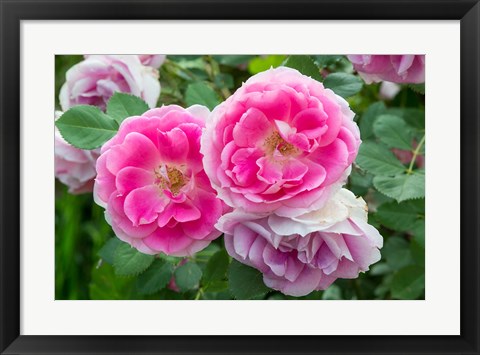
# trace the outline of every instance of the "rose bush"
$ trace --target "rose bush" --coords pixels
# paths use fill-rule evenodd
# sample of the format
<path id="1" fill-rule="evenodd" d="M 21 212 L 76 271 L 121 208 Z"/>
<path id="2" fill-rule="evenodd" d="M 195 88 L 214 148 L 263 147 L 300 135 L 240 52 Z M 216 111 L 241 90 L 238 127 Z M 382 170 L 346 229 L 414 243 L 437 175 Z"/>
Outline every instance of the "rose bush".
<path id="1" fill-rule="evenodd" d="M 128 93 L 140 97 L 146 101 L 150 108 L 155 107 L 160 94 L 160 84 L 158 80 L 158 71 L 150 66 L 143 65 L 138 56 L 132 55 L 90 55 L 83 61 L 75 65 L 67 71 L 65 84 L 61 87 L 59 98 L 62 110 L 65 111 L 74 105 L 84 104 L 96 106 L 104 110 L 107 102 L 114 92 L 119 92 Z M 143 59 L 148 62 L 153 60 L 154 58 Z"/>
<path id="2" fill-rule="evenodd" d="M 205 120 L 209 113 L 207 108 L 197 105 L 186 109 L 172 105 L 150 110 L 140 116 L 133 116 L 123 121 L 116 135 L 103 146 L 96 167 L 98 174 L 95 180 L 94 193 L 95 201 L 106 210 L 106 217 L 117 237 L 144 253 L 155 254 L 162 252 L 168 255 L 181 256 L 191 255 L 204 248 L 222 233 L 213 227 L 225 208 L 223 204 L 217 197 L 203 169 L 200 148 L 200 139 Z"/>
<path id="3" fill-rule="evenodd" d="M 380 260 L 380 249 L 383 245 L 383 239 L 377 230 L 367 223 L 367 207 L 363 198 L 356 198 L 349 190 L 341 189 L 327 203 L 322 209 L 292 218 L 281 217 L 274 214 L 262 217 L 258 215 L 237 210 L 222 217 L 216 227 L 225 233 L 225 245 L 228 252 L 235 259 L 261 271 L 266 285 L 285 294 L 293 296 L 304 296 L 315 290 L 325 290 L 338 278 L 356 278 L 360 272 L 368 271 L 370 265 Z"/>
<path id="4" fill-rule="evenodd" d="M 398 83 L 423 83 L 425 80 L 425 55 L 349 55 L 348 57 L 359 74 L 367 83 L 386 81 Z"/>
<path id="5" fill-rule="evenodd" d="M 285 216 L 295 216 L 323 206 L 330 196 L 344 184 L 350 166 L 356 157 L 360 143 L 359 129 L 353 120 L 354 115 L 345 100 L 318 82 L 290 68 L 278 67 L 253 76 L 225 101 L 215 108 L 206 126 L 206 131 L 202 138 L 202 148 L 205 170 L 220 198 L 231 207 L 240 208 L 253 212 L 273 212 Z"/>

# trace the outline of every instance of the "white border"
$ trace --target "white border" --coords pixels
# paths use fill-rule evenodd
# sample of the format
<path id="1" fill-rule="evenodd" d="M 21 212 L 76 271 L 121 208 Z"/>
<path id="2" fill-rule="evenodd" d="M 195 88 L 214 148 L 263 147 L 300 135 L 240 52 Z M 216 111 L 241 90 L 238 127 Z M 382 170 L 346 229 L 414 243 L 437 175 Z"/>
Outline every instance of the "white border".
<path id="1" fill-rule="evenodd" d="M 459 245 L 460 231 L 460 28 L 459 21 L 376 21 L 243 21 L 239 22 L 183 21 L 103 22 L 21 21 L 21 69 L 22 105 L 21 110 L 22 168 L 21 299 L 21 335 L 83 334 L 391 334 L 460 334 Z M 427 57 L 427 145 L 428 149 L 427 190 L 427 208 L 426 301 L 418 301 L 119 301 L 54 301 L 54 198 L 53 171 L 54 54 L 76 54 L 80 53 L 261 54 L 285 53 L 290 54 L 386 53 L 392 54 L 425 53 Z"/>

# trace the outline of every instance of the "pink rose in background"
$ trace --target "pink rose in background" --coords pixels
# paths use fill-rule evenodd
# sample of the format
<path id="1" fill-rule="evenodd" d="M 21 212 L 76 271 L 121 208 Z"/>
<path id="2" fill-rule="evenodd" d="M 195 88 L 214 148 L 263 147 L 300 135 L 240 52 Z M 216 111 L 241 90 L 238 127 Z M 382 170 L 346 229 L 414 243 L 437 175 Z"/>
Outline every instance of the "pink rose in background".
<path id="1" fill-rule="evenodd" d="M 89 55 L 85 60 L 75 65 L 67 71 L 65 84 L 61 87 L 59 98 L 61 107 L 65 111 L 73 106 L 83 104 L 96 106 L 105 111 L 106 104 L 110 97 L 116 92 L 128 93 L 142 98 L 151 108 L 155 107 L 160 94 L 160 84 L 158 78 L 158 71 L 152 67 L 143 65 L 137 55 Z"/>
<path id="2" fill-rule="evenodd" d="M 370 265 L 380 260 L 380 249 L 383 245 L 383 239 L 377 230 L 367 223 L 367 207 L 363 199 L 355 197 L 349 190 L 341 189 L 327 203 L 322 209 L 292 218 L 281 217 L 275 214 L 263 216 L 236 210 L 223 216 L 216 226 L 225 233 L 225 245 L 228 252 L 235 259 L 262 272 L 264 283 L 269 287 L 291 296 L 304 296 L 315 290 L 325 290 L 338 278 L 356 278 L 360 272 L 368 270 Z"/>
<path id="3" fill-rule="evenodd" d="M 111 225 L 118 238 L 130 244 L 141 252 L 149 254 L 163 253 L 175 256 L 188 256 L 204 248 L 214 239 L 222 234 L 213 226 L 224 212 L 225 205 L 217 198 L 203 169 L 200 148 L 200 139 L 206 118 L 209 114 L 208 108 L 198 105 L 185 109 L 178 106 L 170 105 L 148 111 L 141 116 L 128 117 L 121 125 L 117 134 L 103 146 L 96 166 L 98 174 L 95 181 L 94 192 L 95 201 L 106 209 L 106 219 Z"/>
<path id="4" fill-rule="evenodd" d="M 158 55 L 138 55 L 139 58 L 142 64 L 148 66 L 152 67 L 156 69 L 157 69 L 162 65 L 166 58 L 166 55 L 160 55 L 156 54 Z"/>
<path id="5" fill-rule="evenodd" d="M 56 127 L 55 129 L 55 149 L 54 153 L 55 161 L 55 168 L 54 172 L 56 178 L 68 187 L 68 192 L 74 194 L 89 192 L 93 190 L 94 179 L 96 175 L 95 164 L 100 153 L 100 149 L 92 150 L 83 150 L 73 147 L 64 140 Z M 58 111 L 54 113 L 57 120 L 63 113 Z"/>
<path id="6" fill-rule="evenodd" d="M 229 206 L 256 213 L 273 212 L 283 216 L 296 216 L 323 206 L 329 197 L 341 187 L 357 154 L 360 143 L 359 130 L 353 120 L 354 114 L 350 109 L 347 102 L 319 82 L 301 74 L 296 70 L 284 67 L 280 67 L 254 75 L 224 102 L 215 108 L 208 120 L 201 147 L 205 170 L 220 198 Z"/>
<path id="7" fill-rule="evenodd" d="M 425 82 L 425 55 L 347 55 L 348 59 L 352 62 L 354 68 L 365 81 L 368 85 L 373 82 L 388 81 L 396 83 L 421 83 Z"/>

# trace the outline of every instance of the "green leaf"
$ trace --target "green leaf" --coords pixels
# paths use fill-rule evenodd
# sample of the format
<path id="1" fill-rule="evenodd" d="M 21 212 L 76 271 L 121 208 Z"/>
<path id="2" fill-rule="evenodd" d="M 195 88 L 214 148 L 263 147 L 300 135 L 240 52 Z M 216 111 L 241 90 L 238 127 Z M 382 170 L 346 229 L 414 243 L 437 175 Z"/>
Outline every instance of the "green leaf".
<path id="1" fill-rule="evenodd" d="M 355 195 L 359 195 L 364 196 L 368 191 L 368 190 L 372 185 L 373 176 L 371 174 L 358 172 L 358 169 L 353 169 L 349 177 L 349 188 Z"/>
<path id="2" fill-rule="evenodd" d="M 406 231 L 411 230 L 416 227 L 417 220 L 424 218 L 425 210 L 424 203 L 424 199 L 420 199 L 418 200 L 411 200 L 400 203 L 395 202 L 382 204 L 378 209 L 375 215 L 376 219 L 383 225 L 388 228 L 398 231 Z"/>
<path id="3" fill-rule="evenodd" d="M 369 106 L 363 115 L 360 119 L 359 124 L 362 139 L 364 140 L 373 136 L 373 126 L 375 121 L 377 117 L 385 113 L 386 112 L 386 108 L 385 104 L 381 101 L 379 101 Z"/>
<path id="4" fill-rule="evenodd" d="M 333 65 L 342 60 L 343 56 L 341 55 L 316 55 L 312 57 L 316 65 L 323 68 L 323 67 L 327 67 Z"/>
<path id="5" fill-rule="evenodd" d="M 416 242 L 424 248 L 425 248 L 425 221 L 426 220 L 422 219 L 416 222 L 411 230 L 411 231 L 413 235 L 415 243 Z"/>
<path id="6" fill-rule="evenodd" d="M 200 280 L 202 276 L 202 271 L 196 263 L 190 261 L 185 264 L 178 267 L 174 272 L 176 284 L 182 292 L 184 292 L 196 288 L 198 288 Z"/>
<path id="7" fill-rule="evenodd" d="M 226 281 L 213 281 L 209 283 L 203 288 L 205 292 L 222 292 L 228 290 L 228 282 Z"/>
<path id="8" fill-rule="evenodd" d="M 114 261 L 114 254 L 117 247 L 123 243 L 123 242 L 118 239 L 119 238 L 113 237 L 115 238 L 110 238 L 98 252 L 98 255 L 107 263 L 112 265 Z"/>
<path id="9" fill-rule="evenodd" d="M 391 115 L 380 115 L 375 121 L 373 127 L 375 134 L 383 143 L 392 148 L 397 148 L 412 151 L 412 143 L 414 136 L 412 129 L 408 126 L 402 118 Z"/>
<path id="10" fill-rule="evenodd" d="M 233 260 L 228 270 L 229 286 L 230 291 L 236 299 L 250 299 L 265 295 L 269 290 L 265 285 L 263 281 L 263 276 L 261 272 L 253 268 L 247 266 L 235 260 Z"/>
<path id="11" fill-rule="evenodd" d="M 231 66 L 235 67 L 239 65 L 247 62 L 251 59 L 255 57 L 256 56 L 250 55 L 214 55 L 213 58 L 215 60 L 222 65 Z"/>
<path id="12" fill-rule="evenodd" d="M 289 56 L 286 60 L 283 65 L 297 70 L 301 73 L 314 79 L 320 81 L 322 80 L 319 69 L 310 56 L 302 55 L 292 55 L 294 56 Z"/>
<path id="13" fill-rule="evenodd" d="M 133 116 L 137 116 L 142 114 L 149 109 L 148 105 L 140 98 L 136 96 L 128 94 L 116 92 L 110 99 L 107 104 L 106 113 L 121 125 L 124 119 Z"/>
<path id="14" fill-rule="evenodd" d="M 340 287 L 334 284 L 335 285 L 332 285 L 325 290 L 322 296 L 322 299 L 325 300 L 342 300 L 342 291 Z"/>
<path id="15" fill-rule="evenodd" d="M 425 84 L 423 83 L 421 84 L 408 84 L 408 87 L 417 93 L 419 93 L 423 95 L 425 95 Z"/>
<path id="16" fill-rule="evenodd" d="M 203 82 L 199 82 L 188 85 L 185 96 L 186 105 L 190 106 L 196 104 L 204 105 L 205 106 L 212 110 L 221 102 L 216 92 L 209 86 Z"/>
<path id="17" fill-rule="evenodd" d="M 391 270 L 390 266 L 386 263 L 377 263 L 370 267 L 369 275 L 374 276 L 379 276 L 391 273 L 392 270 Z"/>
<path id="18" fill-rule="evenodd" d="M 125 243 L 118 246 L 115 251 L 114 256 L 114 264 L 116 275 L 122 276 L 126 276 L 137 275 L 146 270 L 152 263 L 154 259 L 154 256 L 141 253 L 126 243 Z"/>
<path id="19" fill-rule="evenodd" d="M 425 251 L 424 246 L 423 246 L 418 242 L 416 240 L 412 240 L 410 244 L 411 253 L 416 264 L 417 264 L 423 267 L 425 266 Z"/>
<path id="20" fill-rule="evenodd" d="M 203 280 L 206 285 L 214 281 L 217 281 L 225 279 L 229 263 L 229 259 L 228 255 L 225 250 L 221 250 L 213 255 L 209 260 L 204 271 Z"/>
<path id="21" fill-rule="evenodd" d="M 279 66 L 285 61 L 286 57 L 285 55 L 269 55 L 264 57 L 257 57 L 251 60 L 248 65 L 248 71 L 252 74 L 256 74 L 262 72 L 271 68 L 272 67 L 274 68 Z"/>
<path id="22" fill-rule="evenodd" d="M 413 263 L 413 260 L 411 252 L 408 241 L 404 239 L 399 237 L 394 236 L 387 239 L 384 246 L 382 250 L 381 249 L 382 256 L 386 261 L 387 265 L 393 270 L 398 270 L 408 265 Z"/>
<path id="23" fill-rule="evenodd" d="M 101 266 L 92 270 L 91 279 L 89 285 L 89 298 L 93 300 L 128 300 L 137 298 L 136 290 L 133 278 L 117 277 L 112 266 L 108 264 L 102 264 Z"/>
<path id="24" fill-rule="evenodd" d="M 354 75 L 345 73 L 332 73 L 325 78 L 324 82 L 324 86 L 332 90 L 337 94 L 345 98 L 352 96 L 356 94 L 361 90 L 363 85 L 363 81 L 358 77 Z"/>
<path id="25" fill-rule="evenodd" d="M 398 116 L 402 118 L 411 126 L 419 130 L 425 130 L 425 113 L 423 110 L 412 108 L 389 108 L 386 113 L 393 115 Z"/>
<path id="26" fill-rule="evenodd" d="M 361 168 L 375 175 L 394 175 L 402 173 L 407 169 L 404 166 L 394 155 L 389 149 L 382 145 L 371 141 L 366 141 L 361 144 L 356 162 Z"/>
<path id="27" fill-rule="evenodd" d="M 226 88 L 230 89 L 234 87 L 234 79 L 232 75 L 223 73 L 219 73 L 219 74 L 215 76 L 214 82 L 217 87 L 220 88 Z"/>
<path id="28" fill-rule="evenodd" d="M 411 265 L 406 267 L 402 269 L 394 275 L 391 286 L 391 292 L 393 297 L 397 299 L 409 299 L 407 300 L 416 299 L 423 294 L 425 286 L 425 268 L 415 265 Z"/>
<path id="29" fill-rule="evenodd" d="M 425 196 L 425 175 L 418 172 L 419 171 L 415 171 L 411 174 L 400 174 L 392 176 L 374 176 L 373 183 L 376 189 L 387 196 L 395 199 L 399 202 L 405 201 L 405 200 L 421 198 Z"/>
<path id="30" fill-rule="evenodd" d="M 67 142 L 76 147 L 82 149 L 94 149 L 99 147 L 114 136 L 118 130 L 118 126 L 117 122 L 105 114 L 97 107 L 85 105 L 79 105 L 71 108 L 62 115 L 55 123 L 62 136 Z"/>
<path id="31" fill-rule="evenodd" d="M 164 288 L 169 282 L 173 274 L 174 268 L 172 264 L 161 259 L 156 259 L 147 270 L 138 276 L 137 281 L 137 286 L 139 293 L 144 294 L 152 294 Z"/>

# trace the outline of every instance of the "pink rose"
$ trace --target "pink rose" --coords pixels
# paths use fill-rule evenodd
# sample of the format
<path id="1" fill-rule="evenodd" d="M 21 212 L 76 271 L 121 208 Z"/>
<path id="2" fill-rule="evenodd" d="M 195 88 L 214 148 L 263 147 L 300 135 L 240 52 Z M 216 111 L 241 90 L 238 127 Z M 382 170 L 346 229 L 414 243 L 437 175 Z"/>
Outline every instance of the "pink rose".
<path id="1" fill-rule="evenodd" d="M 89 55 L 85 60 L 75 65 L 67 71 L 65 84 L 61 87 L 59 98 L 61 107 L 65 111 L 71 107 L 80 104 L 93 105 L 105 110 L 106 104 L 110 97 L 116 92 L 128 93 L 142 98 L 151 108 L 155 107 L 160 94 L 160 84 L 158 78 L 158 71 L 150 66 L 143 66 L 137 55 Z"/>
<path id="2" fill-rule="evenodd" d="M 130 117 L 123 121 L 117 134 L 109 141 L 103 145 L 96 167 L 98 175 L 95 180 L 94 193 L 95 202 L 106 208 L 106 219 L 111 225 L 118 238 L 130 244 L 141 252 L 149 254 L 163 253 L 175 256 L 188 256 L 204 248 L 214 239 L 222 234 L 213 227 L 224 211 L 224 205 L 217 197 L 203 169 L 200 148 L 200 138 L 209 112 L 207 108 L 198 105 L 185 109 L 178 106 L 170 105 L 148 111 L 141 116 Z"/>
<path id="3" fill-rule="evenodd" d="M 280 67 L 254 75 L 228 99 L 213 110 L 202 139 L 202 149 L 205 170 L 220 198 L 230 206 L 257 213 L 274 212 L 283 216 L 295 216 L 321 207 L 330 196 L 341 187 L 357 154 L 360 143 L 359 130 L 353 120 L 354 114 L 350 109 L 347 102 L 319 82 L 301 74 L 294 69 Z"/>
<path id="4" fill-rule="evenodd" d="M 142 64 L 148 66 L 158 69 L 163 63 L 165 61 L 166 55 L 138 55 L 139 58 Z"/>
<path id="5" fill-rule="evenodd" d="M 368 85 L 373 82 L 388 81 L 396 83 L 421 83 L 425 82 L 425 55 L 348 55 L 348 59 L 352 62 L 354 68 L 365 81 Z"/>
<path id="6" fill-rule="evenodd" d="M 69 193 L 78 194 L 92 191 L 96 172 L 95 167 L 96 161 L 100 153 L 100 149 L 92 150 L 83 150 L 73 147 L 64 140 L 56 127 L 55 129 L 55 146 L 54 155 L 55 167 L 54 172 L 56 178 L 68 187 Z M 63 112 L 55 112 L 55 119 L 58 119 Z"/>
<path id="7" fill-rule="evenodd" d="M 240 262 L 257 269 L 263 273 L 263 281 L 269 287 L 291 296 L 304 296 L 315 290 L 325 290 L 338 278 L 356 278 L 360 272 L 368 271 L 370 265 L 380 260 L 380 249 L 383 245 L 383 239 L 377 230 L 367 223 L 367 207 L 363 199 L 355 197 L 349 190 L 341 189 L 322 209 L 294 218 L 281 217 L 275 214 L 262 216 L 236 210 L 223 216 L 216 226 L 225 233 L 225 246 L 231 256 Z"/>

